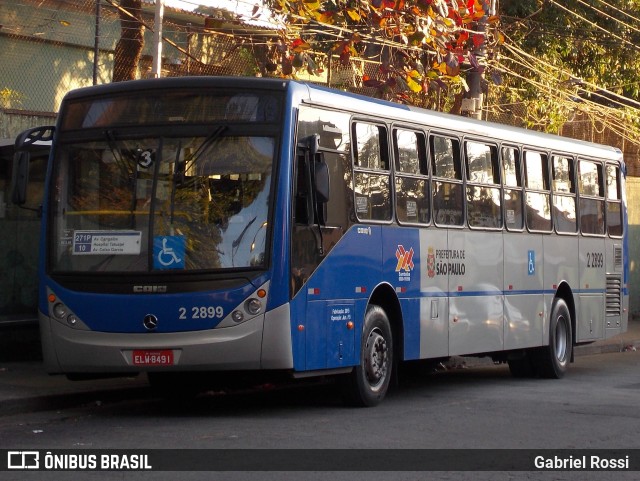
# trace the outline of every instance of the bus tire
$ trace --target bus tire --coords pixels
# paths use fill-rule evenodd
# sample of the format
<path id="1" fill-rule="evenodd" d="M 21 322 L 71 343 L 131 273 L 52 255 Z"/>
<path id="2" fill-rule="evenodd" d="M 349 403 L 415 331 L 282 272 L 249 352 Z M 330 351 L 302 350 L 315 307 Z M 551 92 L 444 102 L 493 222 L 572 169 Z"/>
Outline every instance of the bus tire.
<path id="1" fill-rule="evenodd" d="M 572 351 L 572 325 L 570 312 L 565 301 L 560 298 L 556 298 L 553 303 L 551 313 L 549 329 L 549 344 L 538 351 L 538 367 L 540 376 L 546 378 L 558 379 L 564 376 L 568 368 L 571 359 Z"/>
<path id="2" fill-rule="evenodd" d="M 370 305 L 365 315 L 359 360 L 359 364 L 342 381 L 342 387 L 343 397 L 346 403 L 353 406 L 366 407 L 371 407 L 380 403 L 387 393 L 389 386 L 394 364 L 393 338 L 389 320 L 385 311 L 377 305 Z"/>

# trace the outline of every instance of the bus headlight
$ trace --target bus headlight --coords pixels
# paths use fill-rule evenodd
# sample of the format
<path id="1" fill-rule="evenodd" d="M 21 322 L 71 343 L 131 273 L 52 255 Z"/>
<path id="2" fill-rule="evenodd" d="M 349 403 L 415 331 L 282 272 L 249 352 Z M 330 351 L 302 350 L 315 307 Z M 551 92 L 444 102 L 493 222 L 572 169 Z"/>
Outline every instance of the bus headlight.
<path id="1" fill-rule="evenodd" d="M 262 310 L 262 303 L 259 299 L 255 298 L 250 298 L 252 299 L 248 299 L 245 303 L 245 307 L 246 311 L 252 315 L 256 315 L 260 313 Z"/>
<path id="2" fill-rule="evenodd" d="M 49 303 L 49 315 L 52 320 L 64 323 L 69 327 L 82 330 L 89 330 L 89 329 L 76 314 L 49 289 L 47 289 L 47 299 Z"/>
<path id="3" fill-rule="evenodd" d="M 265 314 L 267 304 L 269 281 L 264 283 L 252 293 L 239 302 L 221 322 L 214 327 L 219 328 L 224 328 L 235 327 L 240 324 L 249 321 Z"/>
<path id="4" fill-rule="evenodd" d="M 69 309 L 63 304 L 59 302 L 52 307 L 52 314 L 59 320 L 65 320 L 66 317 L 69 313 Z"/>

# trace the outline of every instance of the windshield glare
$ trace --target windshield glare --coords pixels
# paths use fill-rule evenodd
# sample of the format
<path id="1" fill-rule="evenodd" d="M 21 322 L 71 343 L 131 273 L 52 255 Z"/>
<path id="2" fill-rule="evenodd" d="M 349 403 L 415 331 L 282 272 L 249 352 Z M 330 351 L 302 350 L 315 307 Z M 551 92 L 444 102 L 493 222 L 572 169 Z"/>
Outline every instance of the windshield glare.
<path id="1" fill-rule="evenodd" d="M 205 270 L 231 268 L 264 268 L 272 166 L 275 148 L 275 138 L 264 136 L 225 135 L 223 128 L 217 128 L 205 137 L 146 138 L 119 140 L 109 133 L 99 141 L 61 145 L 57 155 L 52 201 L 53 271 L 85 271 L 138 272 L 173 270 Z"/>

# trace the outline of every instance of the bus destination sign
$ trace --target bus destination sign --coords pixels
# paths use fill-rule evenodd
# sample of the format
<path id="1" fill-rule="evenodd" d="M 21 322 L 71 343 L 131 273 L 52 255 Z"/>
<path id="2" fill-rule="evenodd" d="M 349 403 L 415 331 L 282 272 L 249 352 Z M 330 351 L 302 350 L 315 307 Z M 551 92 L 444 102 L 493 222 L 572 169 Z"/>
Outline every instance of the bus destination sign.
<path id="1" fill-rule="evenodd" d="M 75 231 L 73 235 L 73 255 L 138 255 L 141 251 L 141 241 L 142 233 L 139 231 Z"/>

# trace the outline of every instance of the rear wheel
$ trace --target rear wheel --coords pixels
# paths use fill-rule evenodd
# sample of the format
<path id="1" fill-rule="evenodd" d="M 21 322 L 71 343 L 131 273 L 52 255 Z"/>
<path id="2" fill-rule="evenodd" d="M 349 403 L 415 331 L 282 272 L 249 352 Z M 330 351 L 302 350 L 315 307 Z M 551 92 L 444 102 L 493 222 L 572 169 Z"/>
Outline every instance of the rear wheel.
<path id="1" fill-rule="evenodd" d="M 393 341 L 391 327 L 385 311 L 377 305 L 369 305 L 365 317 L 361 344 L 359 365 L 348 375 L 342 381 L 343 394 L 346 402 L 352 405 L 365 407 L 374 406 L 380 403 L 388 391 L 393 367 Z"/>
<path id="2" fill-rule="evenodd" d="M 556 298 L 553 303 L 550 320 L 549 333 L 549 345 L 542 348 L 538 351 L 538 360 L 537 365 L 539 373 L 542 377 L 559 379 L 565 375 L 571 358 L 572 350 L 572 329 L 571 316 L 569 310 L 565 301 L 560 298 Z"/>

